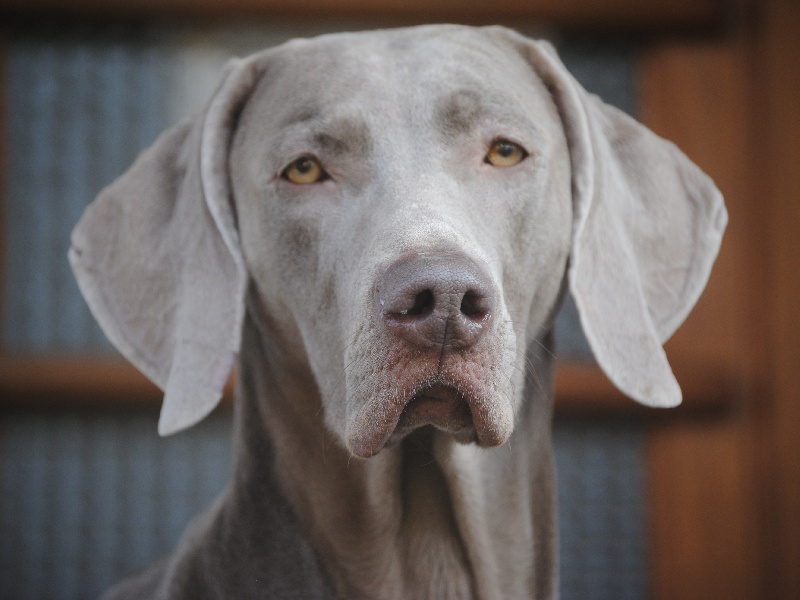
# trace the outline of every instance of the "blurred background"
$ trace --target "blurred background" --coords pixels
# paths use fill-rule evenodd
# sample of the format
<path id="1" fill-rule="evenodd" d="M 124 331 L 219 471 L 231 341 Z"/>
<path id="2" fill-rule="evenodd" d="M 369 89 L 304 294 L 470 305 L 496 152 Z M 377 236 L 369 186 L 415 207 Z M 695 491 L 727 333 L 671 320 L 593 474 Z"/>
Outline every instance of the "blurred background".
<path id="1" fill-rule="evenodd" d="M 642 408 L 618 394 L 594 364 L 569 300 L 559 319 L 555 440 L 559 481 L 561 588 L 564 599 L 800 599 L 800 329 L 797 312 L 800 283 L 800 5 L 796 0 L 665 0 L 650 4 L 635 0 L 441 0 L 434 5 L 418 0 L 309 0 L 301 4 L 280 0 L 0 0 L 0 415 L 0 600 L 93 598 L 125 574 L 171 551 L 189 519 L 223 489 L 230 475 L 231 400 L 195 428 L 164 440 L 155 433 L 161 394 L 115 353 L 88 313 L 65 260 L 69 234 L 87 203 L 164 130 L 204 103 L 224 61 L 298 36 L 430 22 L 499 23 L 554 42 L 568 67 L 586 87 L 675 142 L 714 179 L 726 198 L 731 221 L 709 287 L 689 319 L 668 344 L 668 354 L 685 396 L 682 407 L 668 412 Z"/>

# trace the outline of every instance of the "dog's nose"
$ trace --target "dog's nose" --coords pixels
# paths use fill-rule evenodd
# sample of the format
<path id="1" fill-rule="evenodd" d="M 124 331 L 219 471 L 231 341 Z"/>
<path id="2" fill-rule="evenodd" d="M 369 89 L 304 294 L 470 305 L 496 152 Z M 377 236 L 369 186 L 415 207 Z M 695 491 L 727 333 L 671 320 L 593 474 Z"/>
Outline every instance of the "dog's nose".
<path id="1" fill-rule="evenodd" d="M 476 343 L 488 328 L 492 320 L 495 298 L 490 280 L 474 262 L 460 253 L 444 251 L 438 253 L 422 254 L 400 260 L 387 269 L 381 281 L 377 296 L 384 323 L 395 335 L 419 348 L 463 349 Z"/>

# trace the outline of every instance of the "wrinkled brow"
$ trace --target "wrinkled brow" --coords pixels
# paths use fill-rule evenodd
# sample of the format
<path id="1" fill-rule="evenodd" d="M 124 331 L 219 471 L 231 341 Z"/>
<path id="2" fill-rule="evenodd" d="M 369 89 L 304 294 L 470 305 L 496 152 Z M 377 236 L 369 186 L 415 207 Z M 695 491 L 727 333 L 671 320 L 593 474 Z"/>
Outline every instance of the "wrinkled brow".
<path id="1" fill-rule="evenodd" d="M 323 112 L 316 108 L 302 108 L 290 114 L 283 122 L 283 128 L 291 128 L 300 127 L 304 132 L 304 136 L 318 149 L 325 154 L 340 155 L 353 155 L 357 157 L 364 157 L 371 150 L 371 138 L 367 124 L 359 117 L 341 116 L 326 118 Z"/>
<path id="2" fill-rule="evenodd" d="M 487 111 L 481 100 L 480 94 L 473 90 L 463 89 L 451 93 L 442 100 L 436 110 L 435 117 L 435 125 L 441 134 L 446 138 L 454 138 L 468 134 L 477 126 Z"/>
<path id="3" fill-rule="evenodd" d="M 368 126 L 364 121 L 358 118 L 341 117 L 334 119 L 314 132 L 314 141 L 321 148 L 323 152 L 336 155 L 348 154 L 357 157 L 364 157 L 370 152 L 372 143 Z"/>
<path id="4" fill-rule="evenodd" d="M 294 109 L 280 121 L 281 128 L 285 129 L 299 124 L 311 122 L 319 119 L 321 110 L 316 106 L 302 106 Z"/>

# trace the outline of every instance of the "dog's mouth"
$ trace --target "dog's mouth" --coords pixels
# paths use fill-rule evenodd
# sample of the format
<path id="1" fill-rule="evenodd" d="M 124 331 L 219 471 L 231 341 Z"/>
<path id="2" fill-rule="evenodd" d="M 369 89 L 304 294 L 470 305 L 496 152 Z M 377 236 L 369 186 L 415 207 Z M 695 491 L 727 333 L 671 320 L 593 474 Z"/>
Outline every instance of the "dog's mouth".
<path id="1" fill-rule="evenodd" d="M 476 441 L 476 433 L 469 402 L 454 386 L 443 384 L 432 384 L 423 388 L 413 395 L 404 408 L 392 433 L 387 441 L 387 445 L 394 445 L 408 434 L 417 429 L 429 425 L 439 430 L 453 435 L 458 442 L 469 443 Z"/>
<path id="2" fill-rule="evenodd" d="M 472 347 L 457 350 L 436 348 L 426 352 L 398 342 L 393 337 L 379 338 L 372 344 L 355 344 L 355 358 L 347 357 L 347 395 L 343 442 L 352 455 L 364 459 L 374 456 L 387 447 L 395 447 L 411 433 L 424 428 L 456 443 L 473 444 L 486 449 L 500 446 L 510 437 L 514 423 L 514 391 L 514 369 L 515 352 L 505 350 L 515 342 L 513 332 L 505 330 L 499 325 Z"/>
<path id="3" fill-rule="evenodd" d="M 510 405 L 506 405 L 496 398 L 485 397 L 479 393 L 471 393 L 468 384 L 461 385 L 436 377 L 420 384 L 406 395 L 388 401 L 377 399 L 361 410 L 348 424 L 347 445 L 352 454 L 361 458 L 368 458 L 380 452 L 383 448 L 395 446 L 411 433 L 423 428 L 436 430 L 450 436 L 457 442 L 466 444 L 473 443 L 486 448 L 497 446 L 505 442 L 510 434 L 513 423 Z"/>

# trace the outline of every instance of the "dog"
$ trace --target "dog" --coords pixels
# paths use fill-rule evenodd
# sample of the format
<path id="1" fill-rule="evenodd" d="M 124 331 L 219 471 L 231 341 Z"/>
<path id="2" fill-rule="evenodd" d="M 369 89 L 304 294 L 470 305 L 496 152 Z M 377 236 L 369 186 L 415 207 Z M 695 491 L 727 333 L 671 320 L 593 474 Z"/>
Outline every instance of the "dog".
<path id="1" fill-rule="evenodd" d="M 69 259 L 93 314 L 117 348 L 165 392 L 158 430 L 163 436 L 190 427 L 213 410 L 236 363 L 234 477 L 219 500 L 192 523 L 174 555 L 116 585 L 106 598 L 193 598 L 546 599 L 558 597 L 552 439 L 553 318 L 567 289 L 574 297 L 584 332 L 601 368 L 622 392 L 647 406 L 672 407 L 682 399 L 662 347 L 693 306 L 707 281 L 728 217 L 715 185 L 673 145 L 584 90 L 568 73 L 552 47 L 501 27 L 423 26 L 297 40 L 229 64 L 207 107 L 166 132 L 90 205 L 73 233 Z"/>

